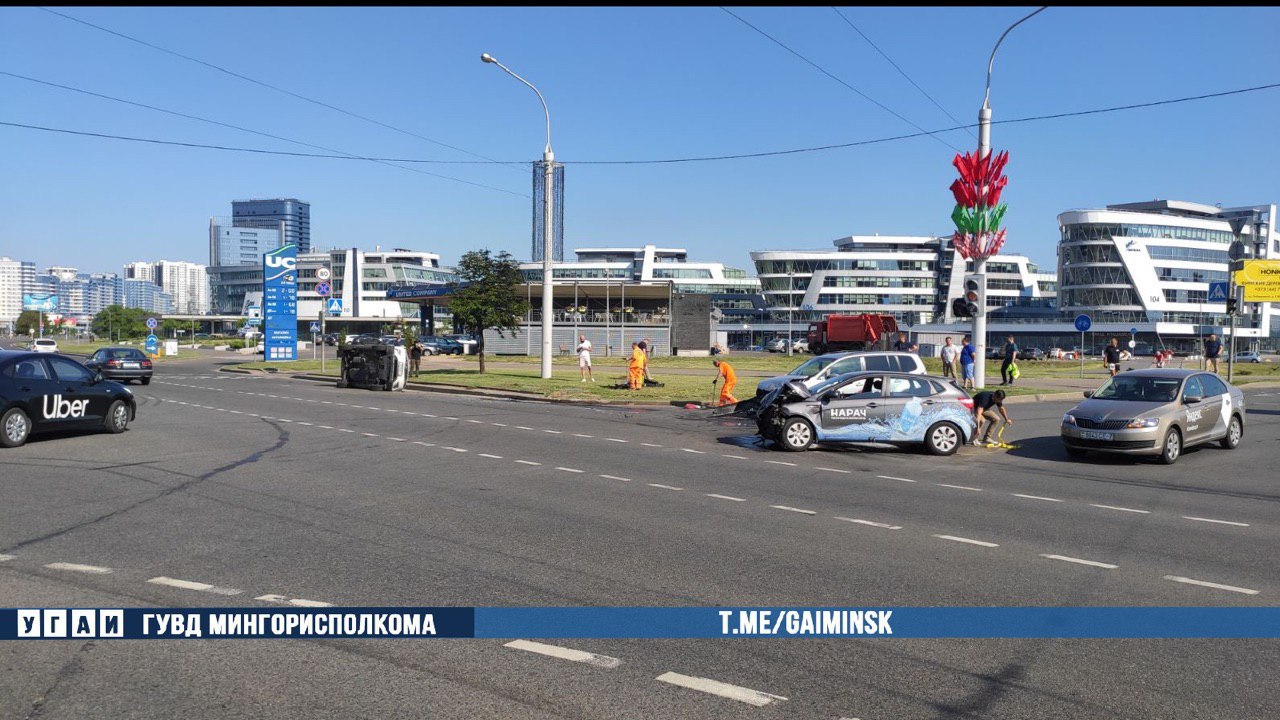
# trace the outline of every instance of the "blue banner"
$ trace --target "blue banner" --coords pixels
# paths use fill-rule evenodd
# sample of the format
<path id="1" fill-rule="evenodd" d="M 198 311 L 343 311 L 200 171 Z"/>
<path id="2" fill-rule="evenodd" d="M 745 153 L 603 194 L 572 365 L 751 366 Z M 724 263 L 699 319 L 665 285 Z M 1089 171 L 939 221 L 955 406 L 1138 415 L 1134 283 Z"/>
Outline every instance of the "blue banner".
<path id="1" fill-rule="evenodd" d="M 288 244 L 263 255 L 263 277 L 264 361 L 292 361 L 297 359 L 297 245 Z"/>
<path id="2" fill-rule="evenodd" d="M 45 312 L 56 312 L 59 304 L 59 297 L 55 294 L 23 294 L 23 309 Z"/>
<path id="3" fill-rule="evenodd" d="M 0 640 L 86 638 L 107 639 L 464 638 L 621 639 L 644 638 L 912 638 L 1219 638 L 1280 638 L 1280 607 L 893 607 L 780 607 L 702 608 L 660 607 L 546 607 L 542 608 L 402 607 L 238 608 L 159 609 L 135 608 L 0 608 Z"/>

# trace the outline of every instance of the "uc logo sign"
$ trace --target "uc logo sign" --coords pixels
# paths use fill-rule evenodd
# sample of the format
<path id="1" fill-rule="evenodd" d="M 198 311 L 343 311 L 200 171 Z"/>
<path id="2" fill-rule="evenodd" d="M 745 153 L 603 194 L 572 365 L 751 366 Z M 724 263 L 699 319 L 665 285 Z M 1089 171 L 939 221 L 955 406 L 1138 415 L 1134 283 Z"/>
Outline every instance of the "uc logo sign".
<path id="1" fill-rule="evenodd" d="M 265 255 L 265 264 L 267 268 L 282 268 L 291 271 L 296 269 L 296 258 L 285 256 Z"/>

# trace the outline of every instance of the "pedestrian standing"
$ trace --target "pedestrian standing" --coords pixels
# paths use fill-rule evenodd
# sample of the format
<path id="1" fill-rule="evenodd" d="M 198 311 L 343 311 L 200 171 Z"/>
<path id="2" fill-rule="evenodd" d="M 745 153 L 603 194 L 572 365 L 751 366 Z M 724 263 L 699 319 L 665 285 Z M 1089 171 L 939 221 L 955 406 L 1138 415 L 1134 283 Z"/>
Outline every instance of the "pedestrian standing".
<path id="1" fill-rule="evenodd" d="M 732 394 L 732 390 L 736 386 L 737 380 L 735 371 L 727 361 L 717 359 L 712 362 L 718 369 L 717 375 L 713 380 L 713 388 L 717 381 L 723 378 L 723 382 L 719 397 L 718 405 L 723 406 L 729 404 L 735 404 L 739 401 Z"/>
<path id="2" fill-rule="evenodd" d="M 1003 361 L 1001 367 L 1002 385 L 1014 385 L 1014 380 L 1011 373 L 1011 367 L 1015 364 L 1018 347 L 1014 341 L 1014 337 L 1010 335 L 1006 337 L 1006 342 L 1003 349 Z"/>
<path id="3" fill-rule="evenodd" d="M 589 377 L 591 382 L 595 383 L 591 361 L 591 355 L 592 345 L 590 341 L 585 338 L 585 335 L 580 335 L 576 351 L 578 355 L 580 368 L 580 373 L 582 377 L 581 382 L 586 383 Z"/>
<path id="4" fill-rule="evenodd" d="M 1204 344 L 1204 354 L 1206 361 L 1206 369 L 1211 369 L 1215 374 L 1219 372 L 1219 360 L 1222 349 L 1222 344 L 1217 338 L 1216 334 L 1211 334 L 1208 340 Z"/>
<path id="5" fill-rule="evenodd" d="M 1104 364 L 1106 368 L 1110 373 L 1113 378 L 1119 371 L 1121 356 L 1121 352 L 1118 343 L 1118 339 L 1113 337 L 1104 349 Z"/>
<path id="6" fill-rule="evenodd" d="M 947 377 L 952 379 L 956 379 L 956 368 L 955 366 L 959 356 L 959 348 L 953 345 L 952 338 L 948 336 L 944 340 L 944 345 L 940 352 L 940 356 L 942 363 L 942 369 L 943 377 Z"/>
<path id="7" fill-rule="evenodd" d="M 423 345 L 419 342 L 415 341 L 410 350 L 411 368 L 412 373 L 416 376 L 420 373 L 421 358 L 423 353 Z"/>
<path id="8" fill-rule="evenodd" d="M 1012 421 L 1009 417 L 1003 405 L 1006 395 L 1002 390 L 979 392 L 974 398 L 974 413 L 977 426 L 973 442 L 974 445 L 995 445 L 991 438 L 1000 436 L 995 431 L 1002 419 L 1005 425 L 1011 425 Z M 982 432 L 981 441 L 978 440 L 978 432 Z"/>
<path id="9" fill-rule="evenodd" d="M 966 389 L 974 390 L 975 366 L 975 349 L 971 342 L 971 337 L 967 335 L 962 338 L 962 346 L 959 356 L 963 384 Z"/>
<path id="10" fill-rule="evenodd" d="M 632 390 L 638 390 L 642 388 L 644 377 L 644 367 L 646 363 L 646 353 L 640 348 L 638 343 L 633 342 L 631 347 L 632 353 L 628 363 L 628 387 Z"/>

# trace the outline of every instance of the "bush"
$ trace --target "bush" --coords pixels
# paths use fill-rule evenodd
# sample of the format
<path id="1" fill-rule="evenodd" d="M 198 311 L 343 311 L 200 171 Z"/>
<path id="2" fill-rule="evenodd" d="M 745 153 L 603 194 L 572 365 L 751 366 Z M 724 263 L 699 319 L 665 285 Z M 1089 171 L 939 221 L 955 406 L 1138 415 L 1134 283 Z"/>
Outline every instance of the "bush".
<path id="1" fill-rule="evenodd" d="M 227 343 L 229 349 L 236 350 L 242 349 L 245 347 L 245 343 L 240 340 L 232 340 Z"/>

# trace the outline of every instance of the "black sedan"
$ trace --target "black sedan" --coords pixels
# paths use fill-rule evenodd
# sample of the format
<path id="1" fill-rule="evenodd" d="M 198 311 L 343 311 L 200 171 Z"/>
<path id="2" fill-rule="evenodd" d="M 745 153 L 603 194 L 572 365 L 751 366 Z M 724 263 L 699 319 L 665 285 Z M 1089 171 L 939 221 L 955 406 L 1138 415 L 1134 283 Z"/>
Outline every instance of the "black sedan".
<path id="1" fill-rule="evenodd" d="M 132 380 L 137 380 L 144 385 L 148 385 L 151 381 L 153 373 L 152 361 L 139 349 L 128 347 L 105 347 L 97 350 L 85 364 L 90 370 L 101 373 L 104 378 L 127 383 Z"/>
<path id="2" fill-rule="evenodd" d="M 25 443 L 32 433 L 62 430 L 100 428 L 112 433 L 122 433 L 135 416 L 136 406 L 132 393 L 121 384 L 105 379 L 99 374 L 65 356 L 17 351 L 0 351 L 0 447 L 16 447 Z"/>

